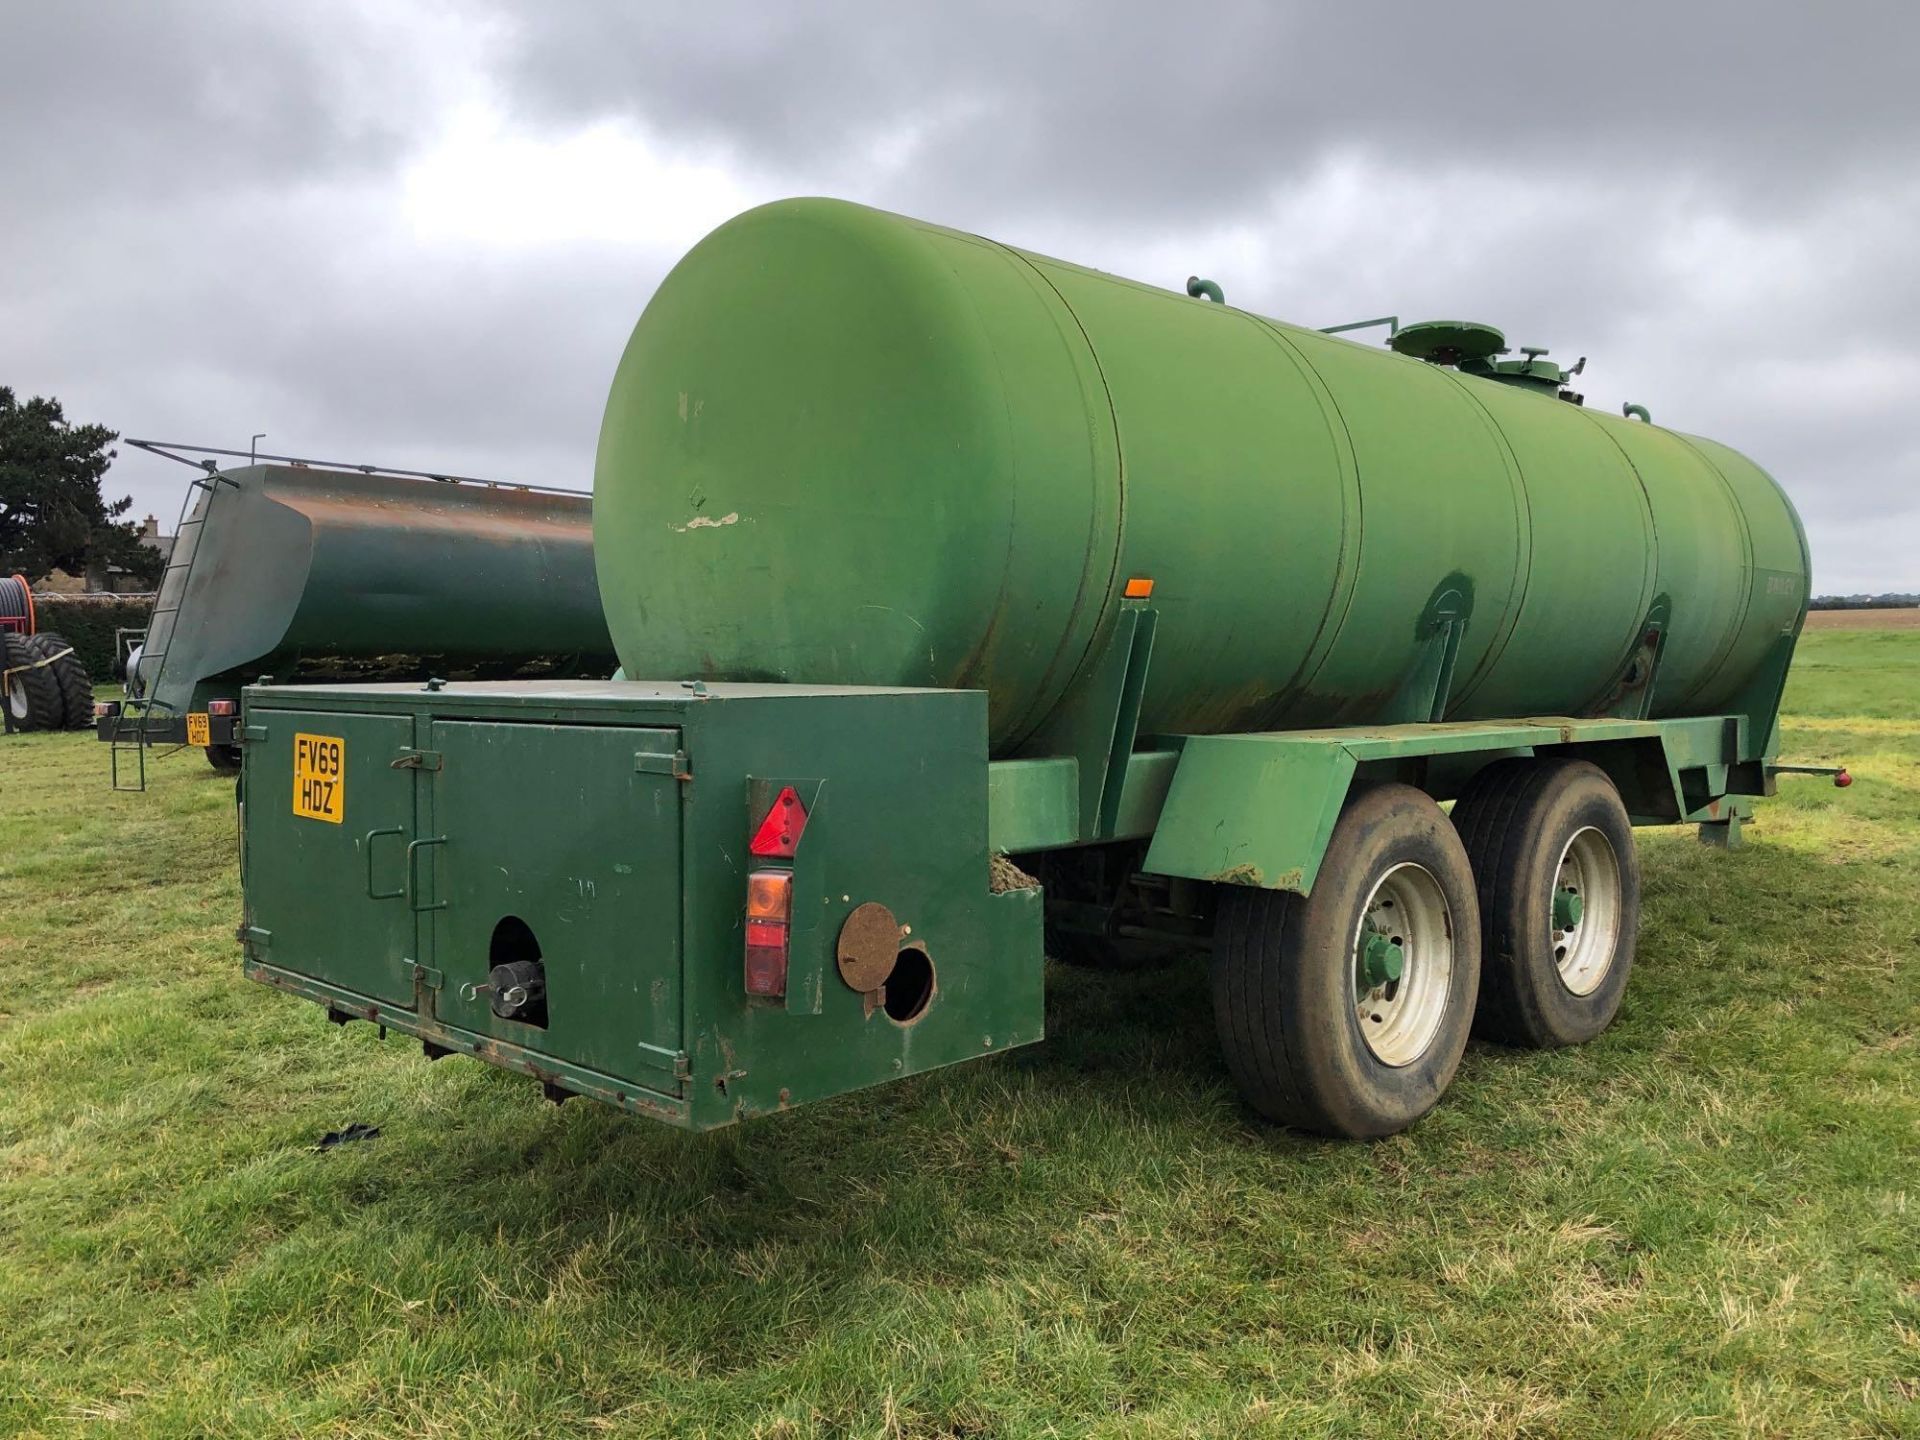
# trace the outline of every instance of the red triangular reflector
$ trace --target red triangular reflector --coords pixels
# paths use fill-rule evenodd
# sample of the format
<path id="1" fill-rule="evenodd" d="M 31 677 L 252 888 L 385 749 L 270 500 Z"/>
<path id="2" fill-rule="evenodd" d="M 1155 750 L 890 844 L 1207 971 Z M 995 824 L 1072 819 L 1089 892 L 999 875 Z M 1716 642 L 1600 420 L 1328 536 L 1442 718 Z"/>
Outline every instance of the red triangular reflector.
<path id="1" fill-rule="evenodd" d="M 806 824 L 807 814 L 794 789 L 789 785 L 781 790 L 750 842 L 750 853 L 757 857 L 793 857 Z"/>

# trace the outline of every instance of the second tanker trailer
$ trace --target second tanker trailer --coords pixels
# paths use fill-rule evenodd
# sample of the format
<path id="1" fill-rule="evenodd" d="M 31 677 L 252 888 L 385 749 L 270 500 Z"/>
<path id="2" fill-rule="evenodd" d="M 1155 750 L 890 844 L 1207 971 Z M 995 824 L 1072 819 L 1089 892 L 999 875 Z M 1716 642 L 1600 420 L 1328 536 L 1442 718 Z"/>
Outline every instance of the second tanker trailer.
<path id="1" fill-rule="evenodd" d="M 1040 1039 L 1043 938 L 1076 955 L 1140 934 L 1209 947 L 1220 1039 L 1242 1092 L 1263 1115 L 1328 1134 L 1384 1135 L 1425 1114 L 1451 1082 L 1470 1030 L 1520 1046 L 1576 1043 L 1612 1022 L 1632 965 L 1640 896 L 1631 825 L 1693 822 L 1727 842 L 1773 779 L 1778 700 L 1808 597 L 1808 552 L 1791 504 L 1758 467 L 1717 443 L 1586 410 L 1539 351 L 1508 361 L 1498 332 L 1468 324 L 1409 326 L 1385 352 L 1233 309 L 1205 282 L 1175 294 L 856 205 L 806 199 L 755 209 L 711 234 L 667 277 L 636 328 L 608 398 L 596 476 L 594 556 L 609 631 L 629 682 L 250 688 L 245 704 L 246 971 L 255 978 L 420 1038 L 431 1055 L 463 1052 L 679 1125 L 701 1129 Z"/>
<path id="2" fill-rule="evenodd" d="M 483 675 L 606 675 L 615 665 L 594 582 L 589 496 L 545 487 L 264 457 L 271 461 L 222 470 L 208 460 L 189 494 L 141 647 L 128 663 L 128 700 L 95 705 L 97 738 L 113 744 L 115 786 L 132 776 L 145 783 L 145 745 L 196 745 L 218 769 L 239 769 L 239 690 L 265 674 L 307 684 L 373 672 L 395 677 L 460 669 Z M 132 441 L 170 459 L 180 450 L 226 455 L 233 452 Z"/>

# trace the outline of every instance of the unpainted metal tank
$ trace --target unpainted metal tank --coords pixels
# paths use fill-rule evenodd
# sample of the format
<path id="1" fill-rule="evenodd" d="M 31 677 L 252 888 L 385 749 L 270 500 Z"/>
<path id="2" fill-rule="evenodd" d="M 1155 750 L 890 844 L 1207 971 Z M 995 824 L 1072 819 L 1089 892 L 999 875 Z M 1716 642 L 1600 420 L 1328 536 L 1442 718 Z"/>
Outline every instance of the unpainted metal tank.
<path id="1" fill-rule="evenodd" d="M 1031 736 L 1083 676 L 1132 577 L 1151 578 L 1160 620 L 1140 723 L 1145 732 L 1189 733 L 1376 722 L 1421 655 L 1423 614 L 1451 590 L 1470 610 L 1445 713 L 1451 718 L 1592 713 L 1605 704 L 1654 614 L 1669 615 L 1651 713 L 1713 714 L 1733 701 L 1804 615 L 1810 567 L 1798 518 L 1777 484 L 1726 446 L 1015 249 L 982 238 L 838 201 L 794 199 L 747 212 L 706 237 L 666 278 L 635 328 L 610 390 L 596 465 L 595 543 L 600 592 L 618 655 L 630 674 L 987 688 L 995 754 Z"/>

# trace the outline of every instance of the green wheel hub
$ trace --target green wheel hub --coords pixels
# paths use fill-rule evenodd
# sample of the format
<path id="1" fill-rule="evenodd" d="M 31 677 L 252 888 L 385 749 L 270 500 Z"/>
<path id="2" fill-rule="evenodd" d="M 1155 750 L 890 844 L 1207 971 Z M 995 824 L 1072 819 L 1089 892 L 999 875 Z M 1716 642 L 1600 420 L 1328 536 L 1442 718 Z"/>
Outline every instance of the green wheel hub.
<path id="1" fill-rule="evenodd" d="M 1556 930 L 1569 930 L 1579 925 L 1584 911 L 1584 901 L 1576 891 L 1568 888 L 1560 888 L 1555 891 L 1553 902 L 1553 925 Z"/>
<path id="2" fill-rule="evenodd" d="M 1400 979 L 1404 971 L 1405 956 L 1402 946 L 1393 943 L 1386 935 L 1374 933 L 1367 938 L 1362 948 L 1361 973 L 1363 988 L 1369 991 Z"/>

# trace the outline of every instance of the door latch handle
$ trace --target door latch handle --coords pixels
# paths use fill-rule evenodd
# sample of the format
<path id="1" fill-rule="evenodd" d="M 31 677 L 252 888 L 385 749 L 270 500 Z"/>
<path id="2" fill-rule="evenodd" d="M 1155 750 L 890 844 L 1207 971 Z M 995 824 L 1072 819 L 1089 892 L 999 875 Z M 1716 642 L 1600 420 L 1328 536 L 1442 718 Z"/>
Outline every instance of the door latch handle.
<path id="1" fill-rule="evenodd" d="M 369 899 L 380 900 L 405 897 L 406 887 L 389 892 L 376 890 L 374 884 L 374 843 L 377 838 L 387 835 L 398 836 L 404 834 L 403 826 L 378 828 L 367 832 L 361 843 L 365 853 L 366 883 L 366 894 Z"/>
<path id="2" fill-rule="evenodd" d="M 410 909 L 416 913 L 422 913 L 447 909 L 450 902 L 443 900 L 427 905 L 420 904 L 417 898 L 417 852 L 426 847 L 444 845 L 448 837 L 440 836 L 409 841 L 406 851 L 406 893 Z"/>

